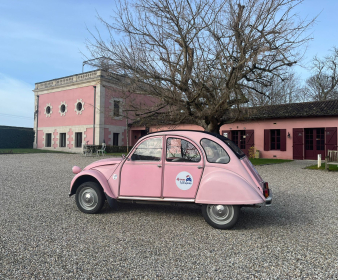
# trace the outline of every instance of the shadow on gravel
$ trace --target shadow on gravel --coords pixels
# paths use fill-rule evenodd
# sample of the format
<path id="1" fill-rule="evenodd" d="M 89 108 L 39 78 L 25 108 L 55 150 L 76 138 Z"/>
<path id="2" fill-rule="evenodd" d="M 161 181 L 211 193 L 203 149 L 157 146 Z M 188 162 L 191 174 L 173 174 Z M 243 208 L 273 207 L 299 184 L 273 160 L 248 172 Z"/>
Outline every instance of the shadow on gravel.
<path id="1" fill-rule="evenodd" d="M 256 229 L 268 227 L 279 227 L 290 226 L 295 227 L 306 224 L 310 221 L 304 213 L 296 212 L 290 207 L 274 205 L 275 206 L 258 208 L 242 207 L 241 210 L 239 220 L 233 230 L 252 229 Z M 159 215 L 163 214 L 163 219 L 167 215 L 190 217 L 191 218 L 202 218 L 201 206 L 195 204 L 189 205 L 164 205 L 119 203 L 117 211 L 112 209 L 106 204 L 99 215 L 116 215 L 129 213 L 133 212 L 147 216 L 154 214 Z"/>
<path id="2" fill-rule="evenodd" d="M 182 215 L 183 212 L 185 215 L 194 216 L 202 215 L 200 206 L 196 204 L 186 205 L 174 205 L 152 204 L 126 203 L 119 203 L 117 210 L 111 209 L 109 205 L 105 205 L 105 206 L 100 213 L 102 215 L 109 215 L 113 213 L 119 213 L 140 212 L 144 212 L 145 214 L 154 213 L 159 213 L 175 215 Z"/>

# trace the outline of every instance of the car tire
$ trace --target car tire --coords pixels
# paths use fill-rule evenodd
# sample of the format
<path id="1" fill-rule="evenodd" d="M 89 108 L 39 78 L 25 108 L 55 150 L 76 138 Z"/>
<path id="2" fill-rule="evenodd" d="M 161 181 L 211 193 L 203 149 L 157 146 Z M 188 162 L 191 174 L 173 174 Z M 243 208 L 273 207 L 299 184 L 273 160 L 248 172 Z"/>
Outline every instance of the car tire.
<path id="1" fill-rule="evenodd" d="M 240 209 L 238 205 L 219 205 L 205 204 L 203 205 L 202 206 L 202 213 L 205 220 L 208 224 L 215 228 L 220 229 L 231 229 L 236 223 L 239 217 Z"/>
<path id="2" fill-rule="evenodd" d="M 79 210 L 85 213 L 92 214 L 98 213 L 102 208 L 104 204 L 105 198 L 101 187 L 95 182 L 86 182 L 82 184 L 81 184 L 78 189 L 77 189 L 75 198 L 77 206 Z"/>

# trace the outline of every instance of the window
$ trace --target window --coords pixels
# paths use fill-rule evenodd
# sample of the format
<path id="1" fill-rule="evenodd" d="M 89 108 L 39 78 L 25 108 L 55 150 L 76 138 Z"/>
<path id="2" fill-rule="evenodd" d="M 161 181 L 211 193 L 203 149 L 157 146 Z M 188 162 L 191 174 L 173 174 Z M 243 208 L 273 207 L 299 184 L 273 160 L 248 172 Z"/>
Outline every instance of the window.
<path id="1" fill-rule="evenodd" d="M 200 154 L 195 146 L 191 143 L 185 140 L 178 138 L 169 138 L 167 139 L 166 152 L 166 160 L 169 162 L 198 162 L 202 159 L 201 158 Z"/>
<path id="2" fill-rule="evenodd" d="M 161 160 L 162 152 L 162 137 L 158 138 L 153 138 L 146 140 L 139 145 L 131 157 L 131 160 L 136 161 L 159 161 Z"/>
<path id="3" fill-rule="evenodd" d="M 78 147 L 76 148 L 82 147 L 82 134 L 81 132 L 77 132 L 76 134 L 75 132 L 75 147 Z"/>
<path id="4" fill-rule="evenodd" d="M 45 147 L 51 147 L 51 143 L 52 135 L 51 133 L 46 133 L 45 142 Z"/>
<path id="5" fill-rule="evenodd" d="M 218 144 L 208 139 L 202 139 L 201 142 L 201 144 L 205 152 L 208 162 L 213 163 L 221 163 L 225 164 L 229 162 L 230 160 L 230 158 L 226 151 Z"/>
<path id="6" fill-rule="evenodd" d="M 51 117 L 52 111 L 52 106 L 49 102 L 48 105 L 47 103 L 44 109 L 44 113 L 46 116 L 47 117 Z"/>
<path id="7" fill-rule="evenodd" d="M 61 104 L 59 106 L 59 112 L 61 116 L 65 116 L 67 111 L 67 104 L 65 102 L 61 102 Z M 76 108 L 75 110 L 77 111 Z"/>
<path id="8" fill-rule="evenodd" d="M 280 150 L 280 145 L 281 141 L 280 134 L 280 130 L 278 129 L 273 129 L 275 130 L 270 130 L 270 146 L 271 144 L 270 150 Z"/>
<path id="9" fill-rule="evenodd" d="M 83 103 L 82 99 L 77 99 L 77 102 L 75 104 L 75 111 L 77 115 L 80 114 L 81 116 L 82 112 L 83 110 L 84 112 L 84 101 Z M 67 112 L 67 105 L 65 109 L 66 109 Z"/>
<path id="10" fill-rule="evenodd" d="M 265 129 L 264 132 L 264 151 L 275 150 L 286 151 L 286 129 Z"/>
<path id="11" fill-rule="evenodd" d="M 118 146 L 118 143 L 119 133 L 113 133 L 113 146 Z"/>
<path id="12" fill-rule="evenodd" d="M 114 117 L 119 117 L 120 115 L 120 101 L 114 100 Z"/>
<path id="13" fill-rule="evenodd" d="M 82 103 L 80 102 L 78 102 L 76 106 L 77 111 L 81 111 L 82 109 Z"/>
<path id="14" fill-rule="evenodd" d="M 59 136 L 59 147 L 66 147 L 66 133 L 60 133 Z"/>

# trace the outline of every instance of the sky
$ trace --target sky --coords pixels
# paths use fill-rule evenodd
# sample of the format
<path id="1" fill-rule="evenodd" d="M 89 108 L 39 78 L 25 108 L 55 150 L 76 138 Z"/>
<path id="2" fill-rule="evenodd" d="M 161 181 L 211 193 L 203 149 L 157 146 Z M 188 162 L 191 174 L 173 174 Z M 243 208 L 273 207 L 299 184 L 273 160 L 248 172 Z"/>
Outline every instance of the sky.
<path id="1" fill-rule="evenodd" d="M 27 127 L 33 127 L 34 95 L 33 91 L 35 83 L 80 73 L 82 69 L 82 62 L 87 59 L 83 54 L 87 54 L 85 46 L 86 39 L 90 38 L 89 30 L 93 31 L 96 25 L 101 31 L 103 29 L 96 17 L 97 13 L 106 19 L 113 13 L 115 0 L 79 0 L 75 1 L 53 0 L 0 0 L 0 125 Z M 338 0 L 305 0 L 303 4 L 297 7 L 296 11 L 301 18 L 313 18 L 318 15 L 316 22 L 310 30 L 313 39 L 309 44 L 302 62 L 302 66 L 297 66 L 294 70 L 304 82 L 311 73 L 309 69 L 314 54 L 323 57 L 328 55 L 333 46 L 338 46 L 338 18 L 337 14 Z M 85 66 L 84 71 L 92 70 Z"/>

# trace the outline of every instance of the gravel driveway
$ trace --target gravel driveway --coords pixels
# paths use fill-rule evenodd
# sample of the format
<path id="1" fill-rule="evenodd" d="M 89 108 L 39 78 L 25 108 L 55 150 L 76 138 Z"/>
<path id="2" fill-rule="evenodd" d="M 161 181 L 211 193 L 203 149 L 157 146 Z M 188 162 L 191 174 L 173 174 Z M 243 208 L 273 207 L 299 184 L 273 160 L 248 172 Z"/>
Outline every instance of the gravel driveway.
<path id="1" fill-rule="evenodd" d="M 28 154 L 24 155 L 0 155 L 0 222 L 0 279 L 136 279 L 140 278 L 207 279 L 338 279 L 337 235 L 338 205 L 337 199 L 338 173 L 303 169 L 310 162 L 302 161 L 256 167 L 259 172 L 273 190 L 273 206 L 256 209 L 242 207 L 240 219 L 234 229 L 229 231 L 215 230 L 204 221 L 199 206 L 172 206 L 123 204 L 118 211 L 112 211 L 107 204 L 101 213 L 96 215 L 83 214 L 77 208 L 73 197 L 68 198 L 69 186 L 72 177 L 71 168 L 74 164 L 83 167 L 97 159 L 65 154 Z"/>

